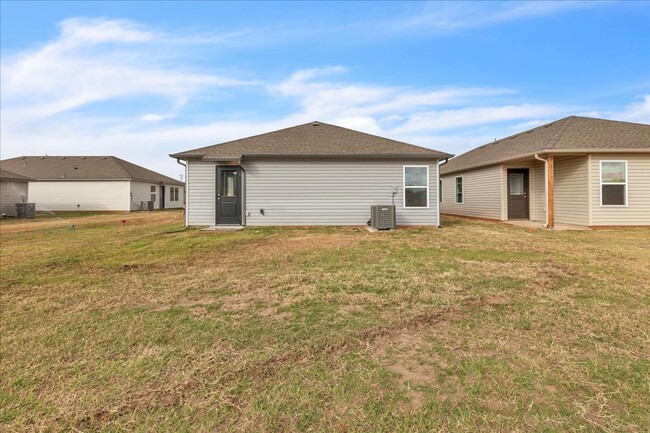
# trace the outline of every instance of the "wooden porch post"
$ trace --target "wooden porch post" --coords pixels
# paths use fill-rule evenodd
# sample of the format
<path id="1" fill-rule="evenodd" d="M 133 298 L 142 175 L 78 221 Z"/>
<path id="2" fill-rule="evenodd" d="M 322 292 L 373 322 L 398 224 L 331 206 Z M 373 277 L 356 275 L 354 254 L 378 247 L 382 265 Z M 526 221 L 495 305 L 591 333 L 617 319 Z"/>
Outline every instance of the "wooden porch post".
<path id="1" fill-rule="evenodd" d="M 554 159 L 553 155 L 547 155 L 547 162 L 547 195 L 548 210 L 547 208 L 548 216 L 548 223 L 547 228 L 550 229 L 554 228 Z"/>

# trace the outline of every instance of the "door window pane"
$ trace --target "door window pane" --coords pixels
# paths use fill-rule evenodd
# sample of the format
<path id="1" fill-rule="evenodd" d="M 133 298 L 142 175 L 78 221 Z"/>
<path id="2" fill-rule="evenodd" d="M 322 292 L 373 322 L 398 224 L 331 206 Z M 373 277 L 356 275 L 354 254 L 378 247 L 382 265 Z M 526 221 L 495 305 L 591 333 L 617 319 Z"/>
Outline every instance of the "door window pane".
<path id="1" fill-rule="evenodd" d="M 427 188 L 406 188 L 405 191 L 405 203 L 406 207 L 427 207 Z"/>
<path id="2" fill-rule="evenodd" d="M 517 196 L 524 195 L 524 173 L 509 173 L 509 179 L 510 195 Z"/>
<path id="3" fill-rule="evenodd" d="M 236 172 L 232 171 L 222 171 L 221 174 L 221 183 L 220 181 L 221 186 L 220 195 L 223 197 L 236 197 Z"/>
<path id="4" fill-rule="evenodd" d="M 427 167 L 405 167 L 405 186 L 427 186 Z"/>

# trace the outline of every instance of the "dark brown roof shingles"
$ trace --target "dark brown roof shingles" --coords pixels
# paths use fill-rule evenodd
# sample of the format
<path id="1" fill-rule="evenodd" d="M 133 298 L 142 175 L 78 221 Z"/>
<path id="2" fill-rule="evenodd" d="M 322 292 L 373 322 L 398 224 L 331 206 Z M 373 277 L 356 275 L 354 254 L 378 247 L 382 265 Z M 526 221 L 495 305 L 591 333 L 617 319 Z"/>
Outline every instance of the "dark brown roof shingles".
<path id="1" fill-rule="evenodd" d="M 0 169 L 0 180 L 15 181 L 22 181 L 26 182 L 30 180 L 30 178 L 28 177 L 2 169 Z"/>
<path id="2" fill-rule="evenodd" d="M 529 157 L 536 153 L 543 153 L 555 151 L 584 151 L 639 150 L 647 149 L 650 153 L 650 125 L 574 116 L 566 118 L 484 145 L 451 159 L 441 167 L 441 174 L 447 174 L 499 163 L 519 158 Z"/>
<path id="3" fill-rule="evenodd" d="M 239 159 L 246 156 L 321 157 L 410 157 L 440 159 L 450 158 L 452 155 L 434 150 L 329 124 L 321 122 L 312 122 L 306 124 L 210 146 L 173 154 L 172 157 L 183 158 L 201 157 L 208 159 Z"/>
<path id="4" fill-rule="evenodd" d="M 17 173 L 21 175 L 30 177 L 34 180 L 133 180 L 154 183 L 163 183 L 175 185 L 183 185 L 183 183 L 177 180 L 113 156 L 24 156 L 1 161 L 2 169 Z"/>

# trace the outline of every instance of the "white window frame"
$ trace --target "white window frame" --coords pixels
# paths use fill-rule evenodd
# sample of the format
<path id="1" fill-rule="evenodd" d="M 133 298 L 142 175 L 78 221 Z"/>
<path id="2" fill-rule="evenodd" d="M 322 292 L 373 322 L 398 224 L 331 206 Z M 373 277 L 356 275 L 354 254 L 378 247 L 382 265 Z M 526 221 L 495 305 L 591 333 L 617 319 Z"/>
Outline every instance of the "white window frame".
<path id="1" fill-rule="evenodd" d="M 444 198 L 443 191 L 443 179 L 439 177 L 438 181 L 438 189 L 439 203 L 443 203 Z"/>
<path id="2" fill-rule="evenodd" d="M 599 186 L 600 202 L 600 206 L 603 207 L 623 208 L 628 207 L 628 160 L 601 160 L 599 166 L 600 171 L 599 176 Z M 607 205 L 603 204 L 603 191 L 602 189 L 603 185 L 623 185 L 625 189 L 625 204 L 621 205 Z M 624 163 L 625 167 L 625 182 L 603 182 L 603 163 L 613 163 Z"/>
<path id="3" fill-rule="evenodd" d="M 403 168 L 403 209 L 428 209 L 430 206 L 429 200 L 430 196 L 429 182 L 430 184 L 429 175 L 429 165 L 404 165 Z M 406 168 L 426 168 L 426 201 L 426 206 L 406 206 L 406 189 L 421 189 L 425 188 L 424 186 L 406 186 Z"/>
<path id="4" fill-rule="evenodd" d="M 158 189 L 156 185 L 150 185 L 150 201 L 156 203 L 157 199 L 157 191 Z"/>
<path id="5" fill-rule="evenodd" d="M 180 200 L 176 199 L 176 198 L 178 187 L 169 186 L 170 195 L 169 200 L 171 202 L 176 202 Z"/>
<path id="6" fill-rule="evenodd" d="M 454 179 L 454 193 L 455 203 L 458 204 L 464 204 L 464 180 L 462 175 L 460 176 L 456 176 Z M 462 201 L 458 201 L 457 183 L 457 179 L 460 178 L 461 180 L 461 193 Z"/>

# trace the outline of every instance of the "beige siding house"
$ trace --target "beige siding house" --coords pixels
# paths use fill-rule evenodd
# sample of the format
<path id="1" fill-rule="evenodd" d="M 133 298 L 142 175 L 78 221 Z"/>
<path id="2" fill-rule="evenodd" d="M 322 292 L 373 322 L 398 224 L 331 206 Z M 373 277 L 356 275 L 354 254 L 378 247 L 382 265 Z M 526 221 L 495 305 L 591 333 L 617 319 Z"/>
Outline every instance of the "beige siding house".
<path id="1" fill-rule="evenodd" d="M 551 229 L 557 224 L 595 227 L 618 226 L 650 226 L 650 125 L 573 116 L 484 145 L 443 163 L 440 168 L 442 195 L 441 212 L 445 214 L 501 221 L 532 221 Z"/>
<path id="2" fill-rule="evenodd" d="M 16 217 L 16 203 L 24 203 L 28 201 L 28 183 L 30 179 L 27 177 L 1 169 L 0 170 L 0 216 L 3 217 L 7 216 L 12 217 Z"/>
<path id="3" fill-rule="evenodd" d="M 30 178 L 27 187 L 30 202 L 36 203 L 36 211 L 131 211 L 140 210 L 143 202 L 153 201 L 153 209 L 184 207 L 185 191 L 184 183 L 116 157 L 105 156 L 25 156 L 1 161 L 3 168 Z"/>
<path id="4" fill-rule="evenodd" d="M 452 155 L 319 122 L 313 122 L 291 128 L 171 155 L 186 163 L 187 197 L 186 225 L 191 226 L 327 226 L 365 225 L 370 217 L 370 205 L 396 205 L 396 222 L 398 226 L 439 226 L 438 163 Z"/>

